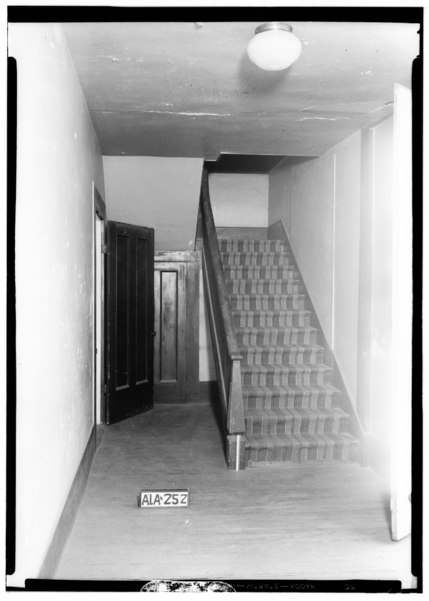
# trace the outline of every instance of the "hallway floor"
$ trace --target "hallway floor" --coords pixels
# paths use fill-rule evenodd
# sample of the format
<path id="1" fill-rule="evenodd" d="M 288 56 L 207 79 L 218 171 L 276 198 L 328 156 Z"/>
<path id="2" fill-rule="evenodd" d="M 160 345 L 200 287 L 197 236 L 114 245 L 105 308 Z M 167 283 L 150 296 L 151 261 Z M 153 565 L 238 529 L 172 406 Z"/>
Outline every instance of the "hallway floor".
<path id="1" fill-rule="evenodd" d="M 73 529 L 57 570 L 56 579 L 138 580 L 163 579 L 348 579 L 401 580 L 405 587 L 410 586 L 410 538 L 395 543 L 391 541 L 389 531 L 388 497 L 380 479 L 372 470 L 351 464 L 255 467 L 237 473 L 226 469 L 218 429 L 211 408 L 206 405 L 162 405 L 149 412 L 105 428 L 104 435 L 95 456 L 85 493 Z M 191 507 L 182 509 L 137 509 L 137 493 L 142 488 L 189 488 Z"/>

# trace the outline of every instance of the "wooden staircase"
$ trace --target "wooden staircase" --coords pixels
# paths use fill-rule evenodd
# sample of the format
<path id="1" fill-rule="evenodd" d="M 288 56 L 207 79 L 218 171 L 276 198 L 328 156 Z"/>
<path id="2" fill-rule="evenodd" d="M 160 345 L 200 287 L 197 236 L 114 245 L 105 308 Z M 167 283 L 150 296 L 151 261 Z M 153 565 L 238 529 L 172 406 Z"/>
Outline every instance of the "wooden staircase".
<path id="1" fill-rule="evenodd" d="M 351 432 L 351 415 L 345 410 L 344 395 L 332 382 L 332 368 L 324 362 L 326 354 L 306 290 L 287 242 L 282 240 L 230 238 L 222 237 L 218 241 L 236 338 L 241 356 L 241 370 L 246 444 L 245 464 L 284 462 L 350 461 L 356 458 L 359 441 Z"/>

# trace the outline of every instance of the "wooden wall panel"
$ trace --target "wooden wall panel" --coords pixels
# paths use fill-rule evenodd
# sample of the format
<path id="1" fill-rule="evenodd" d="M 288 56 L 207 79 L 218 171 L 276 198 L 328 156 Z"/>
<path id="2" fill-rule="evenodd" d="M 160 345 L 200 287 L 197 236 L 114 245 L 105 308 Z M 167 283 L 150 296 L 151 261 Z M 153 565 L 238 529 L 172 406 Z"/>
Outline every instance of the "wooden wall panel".
<path id="1" fill-rule="evenodd" d="M 160 343 L 159 377 L 160 381 L 176 381 L 178 376 L 178 359 L 180 351 L 178 341 L 178 326 L 181 315 L 181 306 L 179 309 L 179 292 L 178 288 L 180 281 L 179 270 L 173 270 L 163 269 L 158 272 L 160 280 L 157 292 L 160 296 L 160 308 L 159 335 L 158 339 Z"/>

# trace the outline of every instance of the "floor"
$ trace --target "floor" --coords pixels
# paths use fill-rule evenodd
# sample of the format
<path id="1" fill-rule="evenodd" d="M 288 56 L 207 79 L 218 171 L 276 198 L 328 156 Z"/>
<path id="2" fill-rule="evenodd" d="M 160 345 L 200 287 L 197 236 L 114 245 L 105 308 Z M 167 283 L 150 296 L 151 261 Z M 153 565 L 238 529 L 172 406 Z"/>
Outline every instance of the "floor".
<path id="1" fill-rule="evenodd" d="M 85 493 L 70 537 L 61 559 L 55 578 L 92 580 L 209 579 L 354 579 L 401 580 L 405 587 L 411 586 L 409 537 L 400 542 L 392 542 L 389 533 L 388 496 L 381 480 L 371 469 L 352 464 L 252 467 L 240 472 L 228 471 L 225 467 L 219 432 L 214 414 L 208 405 L 171 406 L 161 405 L 144 414 L 105 428 L 104 435 L 95 457 Z M 179 509 L 137 509 L 137 493 L 142 488 L 189 488 L 191 507 Z"/>

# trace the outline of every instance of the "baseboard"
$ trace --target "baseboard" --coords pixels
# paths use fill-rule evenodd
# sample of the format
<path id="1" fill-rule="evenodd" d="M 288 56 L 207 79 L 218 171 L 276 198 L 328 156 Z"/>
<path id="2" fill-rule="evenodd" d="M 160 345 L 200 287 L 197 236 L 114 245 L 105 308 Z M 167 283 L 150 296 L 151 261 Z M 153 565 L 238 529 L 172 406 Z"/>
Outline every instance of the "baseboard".
<path id="1" fill-rule="evenodd" d="M 299 266 L 293 251 L 286 228 L 283 221 L 280 220 L 268 227 L 268 239 L 277 240 L 275 239 L 283 240 L 287 243 L 295 265 L 301 279 L 305 287 L 308 307 L 311 312 L 313 321 L 312 325 L 318 329 L 321 338 L 321 342 L 325 349 L 325 361 L 328 366 L 332 368 L 333 378 L 333 383 L 343 394 L 345 403 L 343 408 L 350 414 L 351 418 L 350 429 L 352 434 L 362 440 L 363 430 L 355 408 L 350 399 L 342 374 L 330 345 L 327 340 L 321 325 L 316 311 L 304 280 L 300 271 Z"/>
<path id="2" fill-rule="evenodd" d="M 76 516 L 79 505 L 82 499 L 97 446 L 97 428 L 95 425 L 92 430 L 85 450 L 74 479 L 62 512 L 57 525 L 51 542 L 40 571 L 39 578 L 44 579 L 50 579 L 54 578 L 61 556 L 70 533 Z"/>
<path id="3" fill-rule="evenodd" d="M 199 381 L 199 395 L 201 403 L 211 403 L 220 401 L 219 391 L 218 388 L 218 384 L 216 380 L 211 381 Z"/>

